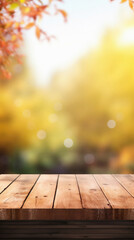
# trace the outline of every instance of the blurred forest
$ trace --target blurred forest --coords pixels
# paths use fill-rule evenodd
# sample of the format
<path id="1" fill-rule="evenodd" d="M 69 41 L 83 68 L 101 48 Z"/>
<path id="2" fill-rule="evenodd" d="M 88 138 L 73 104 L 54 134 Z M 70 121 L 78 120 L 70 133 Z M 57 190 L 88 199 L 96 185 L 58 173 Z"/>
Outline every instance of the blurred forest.
<path id="1" fill-rule="evenodd" d="M 41 88 L 36 86 L 35 82 L 33 81 L 34 77 L 28 68 L 25 60 L 21 67 L 15 63 L 11 66 L 13 73 L 13 81 L 4 81 L 1 76 L 0 87 L 0 168 L 1 173 L 5 172 L 12 173 L 80 173 L 134 173 L 134 167 L 134 86 L 134 45 L 129 45 L 123 46 L 118 43 L 118 29 L 114 30 L 111 29 L 106 32 L 99 46 L 87 54 L 70 68 L 64 71 L 55 73 L 48 87 Z"/>

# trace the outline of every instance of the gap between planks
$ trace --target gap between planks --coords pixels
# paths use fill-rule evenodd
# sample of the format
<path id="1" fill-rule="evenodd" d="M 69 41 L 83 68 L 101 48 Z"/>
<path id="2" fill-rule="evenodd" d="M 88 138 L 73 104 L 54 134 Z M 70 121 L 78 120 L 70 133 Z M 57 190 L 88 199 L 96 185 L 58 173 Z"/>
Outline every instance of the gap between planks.
<path id="1" fill-rule="evenodd" d="M 107 200 L 109 204 L 109 207 L 112 208 L 112 207 L 109 200 L 106 195 L 102 188 L 99 184 L 95 177 L 94 173 L 93 175 L 94 179 L 101 190 L 104 196 Z"/>
<path id="2" fill-rule="evenodd" d="M 55 190 L 54 196 L 53 200 L 52 209 L 54 209 L 54 205 L 56 197 L 57 190 L 59 181 L 59 175 L 58 173 L 57 180 Z"/>
<path id="3" fill-rule="evenodd" d="M 114 175 L 116 174 L 112 174 L 112 175 L 119 183 L 132 197 L 133 199 L 134 197 L 134 175 L 130 174 L 121 174 L 123 175 L 118 174 Z M 131 186 L 130 187 L 130 182 L 128 181 L 128 177 L 131 177 L 133 178 L 132 182 L 133 180 L 133 189 L 130 190 Z M 119 178 L 121 177 L 122 179 L 123 177 L 125 181 L 125 183 L 124 185 L 124 181 L 123 181 Z M 129 186 L 129 190 L 127 185 L 127 183 Z M 127 176 L 127 179 L 125 179 L 126 178 Z"/>
<path id="4" fill-rule="evenodd" d="M 22 204 L 21 209 L 22 209 L 26 201 L 34 187 L 39 179 L 41 175 L 42 174 L 40 174 L 35 181 L 35 182 L 28 193 Z"/>
<path id="5" fill-rule="evenodd" d="M 88 176 L 92 176 L 94 179 L 100 190 L 109 204 L 110 209 L 111 208 L 115 208 L 116 207 L 112 206 L 112 201 L 111 203 L 112 196 L 109 197 L 109 193 L 108 193 L 106 188 L 103 185 L 103 181 L 102 183 L 98 181 L 99 178 L 108 177 L 108 176 L 115 181 L 115 185 L 117 182 L 117 186 L 118 190 L 120 190 L 124 191 L 124 196 L 128 197 L 127 196 L 125 193 L 126 192 L 133 200 L 134 198 L 133 196 L 127 188 L 122 182 L 122 181 L 118 179 L 118 175 L 102 175 L 94 174 L 92 175 L 88 174 L 83 176 L 87 177 L 86 181 L 87 180 L 88 182 L 88 178 Z M 82 208 L 85 208 L 83 204 L 83 197 L 79 183 L 78 178 L 81 175 L 75 174 L 77 175 L 72 174 L 71 175 L 57 175 L 57 177 L 56 184 L 52 201 L 52 209 L 56 208 L 55 207 L 55 201 L 57 197 L 57 192 L 59 184 L 59 182 L 60 176 L 62 180 L 62 177 L 64 176 L 68 176 L 67 182 L 68 181 L 69 183 L 69 176 L 74 178 L 76 181 L 76 189 L 74 189 L 78 191 L 77 196 L 79 196 Z M 37 178 L 31 187 L 23 201 L 21 207 L 19 208 L 23 208 L 24 205 L 30 195 L 36 184 L 40 178 L 41 174 L 40 176 L 39 174 Z M 21 175 L 19 175 L 13 179 L 1 192 L 1 194 L 11 186 Z M 129 178 L 126 177 L 131 175 L 119 175 L 121 179 L 123 176 L 127 178 L 127 183 L 129 187 Z M 87 185 L 87 190 L 89 189 L 90 191 L 90 189 Z M 109 187 L 113 187 L 112 185 L 110 186 L 109 184 Z M 118 195 L 116 195 L 116 198 L 118 198 Z M 89 197 L 89 202 L 90 200 L 90 195 Z M 133 175 L 130 176 L 134 177 Z M 44 174 L 47 175 L 49 174 Z M 90 181 L 89 182 L 90 184 Z M 106 186 L 106 183 L 105 184 Z"/>
<path id="6" fill-rule="evenodd" d="M 2 194 L 12 183 L 16 181 L 18 177 L 20 177 L 21 174 L 12 174 L 17 176 L 12 180 L 8 180 L 11 181 L 7 184 L 5 185 L 7 186 L 3 187 L 2 192 L 0 189 L 0 194 Z M 3 177 L 6 176 L 8 175 L 1 174 L 0 173 L 0 177 L 3 176 Z M 9 177 L 11 175 L 9 174 L 8 174 Z M 6 180 L 7 182 L 7 179 Z"/>

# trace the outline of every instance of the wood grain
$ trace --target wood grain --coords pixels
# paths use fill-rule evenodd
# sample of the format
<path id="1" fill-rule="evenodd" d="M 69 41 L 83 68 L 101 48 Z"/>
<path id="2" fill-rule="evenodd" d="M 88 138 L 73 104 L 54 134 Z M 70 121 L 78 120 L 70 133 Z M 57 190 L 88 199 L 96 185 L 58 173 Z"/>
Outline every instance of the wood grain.
<path id="1" fill-rule="evenodd" d="M 117 209 L 134 209 L 134 199 L 119 183 L 112 175 L 94 175 L 95 178 L 105 195 L 106 197 L 109 201 L 112 207 L 112 208 Z"/>
<path id="2" fill-rule="evenodd" d="M 15 174 L 8 174 L 4 175 L 6 174 L 1 174 L 0 177 L 0 193 L 8 187 L 10 183 L 11 184 L 19 175 Z"/>
<path id="3" fill-rule="evenodd" d="M 12 209 L 13 208 L 20 208 L 22 205 L 24 201 L 32 187 L 36 180 L 37 180 L 38 176 L 39 175 L 21 175 L 5 190 L 2 194 L 1 192 L 0 199 L 0 208 L 8 208 Z"/>
<path id="4" fill-rule="evenodd" d="M 58 175 L 41 175 L 36 184 L 32 190 L 30 194 L 24 204 L 23 208 L 43 208 L 47 209 L 49 208 L 51 209 L 53 205 L 54 197 L 56 189 L 56 185 L 58 177 Z"/>
<path id="5" fill-rule="evenodd" d="M 81 220 L 85 221 L 94 220 L 134 220 L 134 175 L 89 175 L 56 175 L 18 175 L 11 175 L 0 175 L 0 220 L 39 220 L 60 221 Z"/>
<path id="6" fill-rule="evenodd" d="M 88 174 L 89 175 L 83 174 L 85 175 L 76 175 L 80 191 L 81 198 L 82 200 L 82 204 L 83 208 L 101 209 L 110 208 L 109 202 L 108 201 L 105 197 L 101 189 L 96 182 L 93 176 Z"/>
<path id="7" fill-rule="evenodd" d="M 118 174 L 114 175 L 114 176 L 125 189 L 134 197 L 134 175 L 122 174 Z"/>
<path id="8" fill-rule="evenodd" d="M 54 208 L 65 209 L 81 209 L 82 207 L 79 192 L 76 180 L 75 175 L 60 175 L 59 178 L 58 186 L 57 188 L 56 197 L 55 201 Z"/>

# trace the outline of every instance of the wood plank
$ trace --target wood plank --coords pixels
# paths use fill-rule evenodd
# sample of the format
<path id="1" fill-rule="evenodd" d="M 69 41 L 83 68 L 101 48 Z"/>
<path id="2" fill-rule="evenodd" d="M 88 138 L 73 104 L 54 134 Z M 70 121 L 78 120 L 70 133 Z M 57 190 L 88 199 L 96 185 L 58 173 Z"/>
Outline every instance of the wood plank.
<path id="1" fill-rule="evenodd" d="M 55 195 L 56 185 L 58 177 L 58 175 L 41 175 L 38 180 L 36 184 L 29 195 L 23 207 L 24 208 L 40 208 L 51 209 L 53 205 L 54 195 Z"/>
<path id="2" fill-rule="evenodd" d="M 36 180 L 37 180 L 38 176 L 39 175 L 27 175 L 23 174 L 25 175 L 21 175 L 3 192 L 0 196 L 0 208 L 11 208 L 9 209 L 16 208 L 21 208 L 22 205 L 24 201 L 32 187 Z"/>
<path id="3" fill-rule="evenodd" d="M 8 186 L 10 184 L 20 175 L 16 174 L 1 174 L 0 177 L 0 193 L 5 190 Z"/>
<path id="4" fill-rule="evenodd" d="M 112 175 L 106 175 L 108 174 L 102 175 L 96 175 L 98 174 L 94 175 L 95 178 L 105 195 L 109 201 L 112 207 L 112 208 L 117 209 L 133 209 L 134 207 L 134 199 L 119 183 Z"/>
<path id="5" fill-rule="evenodd" d="M 93 175 L 86 174 L 82 174 L 80 175 L 76 175 L 76 176 L 78 183 L 80 191 L 81 198 L 82 200 L 82 204 L 83 208 L 88 208 L 99 209 L 110 208 L 110 205 L 103 193 L 93 176 Z"/>
<path id="6" fill-rule="evenodd" d="M 56 194 L 56 200 L 55 198 L 54 208 L 63 209 L 81 209 L 82 207 L 80 198 L 79 191 L 77 184 L 75 175 L 60 175 L 59 178 L 58 186 Z"/>
<path id="7" fill-rule="evenodd" d="M 134 175 L 124 174 L 116 174 L 114 175 L 113 175 L 120 183 L 134 198 Z"/>

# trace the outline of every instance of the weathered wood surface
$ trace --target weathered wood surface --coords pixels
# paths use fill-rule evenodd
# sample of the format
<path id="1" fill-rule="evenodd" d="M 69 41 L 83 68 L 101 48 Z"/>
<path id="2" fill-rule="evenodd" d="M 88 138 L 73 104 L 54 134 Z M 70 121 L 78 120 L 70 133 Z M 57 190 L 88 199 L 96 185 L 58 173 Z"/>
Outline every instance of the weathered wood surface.
<path id="1" fill-rule="evenodd" d="M 59 220 L 63 221 L 72 220 L 113 220 L 134 220 L 134 175 L 92 175 L 88 174 L 84 175 L 32 175 L 11 175 L 0 175 L 0 220 Z"/>
<path id="2" fill-rule="evenodd" d="M 55 198 L 54 208 L 57 209 L 82 209 L 81 201 L 79 191 L 77 184 L 76 178 L 75 175 L 60 175 L 59 177 L 58 186 L 56 194 L 56 200 Z"/>

